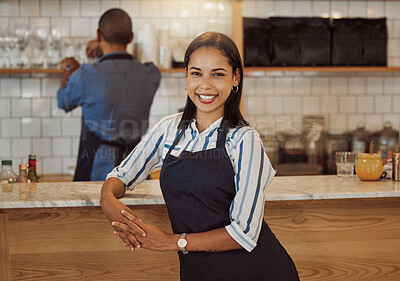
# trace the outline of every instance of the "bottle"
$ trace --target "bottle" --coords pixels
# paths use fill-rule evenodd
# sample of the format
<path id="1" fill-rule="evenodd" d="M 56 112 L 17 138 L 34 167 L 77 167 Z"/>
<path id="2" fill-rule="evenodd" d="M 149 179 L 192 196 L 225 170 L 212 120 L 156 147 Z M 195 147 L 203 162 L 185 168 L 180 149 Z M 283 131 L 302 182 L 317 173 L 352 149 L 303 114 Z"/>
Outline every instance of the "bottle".
<path id="1" fill-rule="evenodd" d="M 400 180 L 400 153 L 393 153 L 392 158 L 392 180 L 395 181 L 399 182 Z"/>
<path id="2" fill-rule="evenodd" d="M 19 164 L 19 170 L 18 183 L 26 183 L 27 181 L 28 174 L 27 173 L 27 165 L 25 164 Z"/>
<path id="3" fill-rule="evenodd" d="M 29 154 L 28 161 L 28 166 L 29 164 L 28 170 L 29 168 L 27 182 L 30 183 L 34 183 L 38 182 L 36 170 L 36 154 Z"/>
<path id="4" fill-rule="evenodd" d="M 2 191 L 5 192 L 11 192 L 12 190 L 12 185 L 9 184 L 13 183 L 16 183 L 17 181 L 17 176 L 14 172 L 12 168 L 12 160 L 2 160 L 2 168 L 1 179 Z"/>

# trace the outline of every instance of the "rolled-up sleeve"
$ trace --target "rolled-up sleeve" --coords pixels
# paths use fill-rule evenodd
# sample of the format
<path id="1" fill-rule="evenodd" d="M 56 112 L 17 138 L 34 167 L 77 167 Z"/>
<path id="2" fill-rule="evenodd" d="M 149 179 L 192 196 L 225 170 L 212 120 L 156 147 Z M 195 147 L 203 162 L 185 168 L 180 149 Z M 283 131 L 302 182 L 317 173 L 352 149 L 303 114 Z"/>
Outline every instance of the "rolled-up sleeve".
<path id="1" fill-rule="evenodd" d="M 84 89 L 83 88 L 83 82 L 82 75 L 83 77 L 82 71 L 83 65 L 68 77 L 68 80 L 66 85 L 59 88 L 57 93 L 58 107 L 65 110 L 66 113 L 72 110 L 81 105 L 81 101 Z"/>
<path id="2" fill-rule="evenodd" d="M 245 132 L 232 151 L 233 163 L 235 174 L 235 178 L 236 194 L 232 202 L 230 209 L 230 216 L 231 224 L 225 227 L 227 231 L 233 239 L 249 252 L 255 248 L 260 233 L 263 218 L 265 197 L 264 192 L 266 188 L 272 181 L 275 175 L 275 171 L 272 166 L 263 148 L 263 145 L 258 132 L 252 129 Z"/>

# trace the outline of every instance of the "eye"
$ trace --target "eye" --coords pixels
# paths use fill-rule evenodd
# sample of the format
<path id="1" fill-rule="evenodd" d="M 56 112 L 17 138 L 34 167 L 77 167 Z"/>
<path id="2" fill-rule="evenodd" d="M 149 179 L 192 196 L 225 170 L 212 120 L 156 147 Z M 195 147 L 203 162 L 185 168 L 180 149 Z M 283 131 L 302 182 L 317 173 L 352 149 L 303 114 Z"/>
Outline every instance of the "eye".
<path id="1" fill-rule="evenodd" d="M 190 75 L 193 76 L 200 76 L 201 74 L 201 73 L 197 71 L 190 72 Z"/>
<path id="2" fill-rule="evenodd" d="M 216 77 L 225 76 L 225 74 L 223 73 L 217 73 L 219 72 L 215 73 L 212 75 Z"/>

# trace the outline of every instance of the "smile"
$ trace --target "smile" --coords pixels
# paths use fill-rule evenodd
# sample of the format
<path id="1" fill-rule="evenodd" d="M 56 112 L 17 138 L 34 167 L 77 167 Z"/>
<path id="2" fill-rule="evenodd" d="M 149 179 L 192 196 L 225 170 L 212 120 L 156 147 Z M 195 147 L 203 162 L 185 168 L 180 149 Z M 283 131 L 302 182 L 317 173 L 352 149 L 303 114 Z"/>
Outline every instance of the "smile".
<path id="1" fill-rule="evenodd" d="M 212 103 L 218 95 L 203 95 L 197 94 L 198 98 L 199 96 L 199 101 L 203 103 Z"/>

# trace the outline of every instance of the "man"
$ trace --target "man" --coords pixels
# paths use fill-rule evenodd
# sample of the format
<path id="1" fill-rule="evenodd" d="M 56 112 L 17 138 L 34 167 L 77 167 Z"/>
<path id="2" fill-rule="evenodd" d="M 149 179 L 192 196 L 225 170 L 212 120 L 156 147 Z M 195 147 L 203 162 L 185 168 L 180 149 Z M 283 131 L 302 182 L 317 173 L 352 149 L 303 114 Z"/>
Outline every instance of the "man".
<path id="1" fill-rule="evenodd" d="M 100 17 L 96 40 L 89 41 L 87 48 L 88 57 L 102 55 L 95 64 L 80 64 L 73 58 L 66 58 L 60 62 L 61 68 L 65 70 L 58 92 L 58 107 L 68 112 L 79 106 L 82 106 L 82 124 L 77 166 L 75 172 L 74 181 L 100 181 L 105 180 L 107 174 L 127 156 L 140 140 L 142 135 L 147 131 L 149 114 L 152 101 L 160 82 L 161 76 L 159 71 L 152 62 L 143 64 L 135 60 L 126 51 L 126 47 L 133 39 L 132 24 L 129 15 L 121 9 L 110 9 Z"/>

